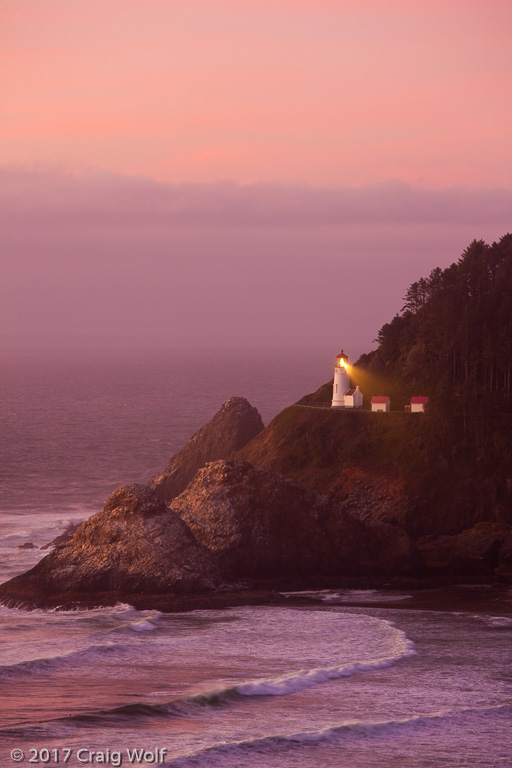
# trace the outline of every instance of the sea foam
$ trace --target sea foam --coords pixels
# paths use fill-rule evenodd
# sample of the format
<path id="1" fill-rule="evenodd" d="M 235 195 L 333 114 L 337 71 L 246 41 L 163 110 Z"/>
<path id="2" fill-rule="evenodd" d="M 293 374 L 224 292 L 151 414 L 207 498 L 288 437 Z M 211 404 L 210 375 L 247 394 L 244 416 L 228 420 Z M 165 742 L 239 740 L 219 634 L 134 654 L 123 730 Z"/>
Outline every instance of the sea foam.
<path id="1" fill-rule="evenodd" d="M 394 628 L 391 622 L 385 622 L 395 633 L 395 643 L 391 655 L 359 662 L 349 662 L 323 668 L 316 668 L 288 674 L 279 677 L 257 680 L 237 685 L 236 690 L 244 696 L 265 695 L 284 695 L 294 693 L 309 687 L 332 680 L 350 676 L 360 673 L 390 666 L 401 659 L 416 655 L 414 644 L 402 631 Z"/>

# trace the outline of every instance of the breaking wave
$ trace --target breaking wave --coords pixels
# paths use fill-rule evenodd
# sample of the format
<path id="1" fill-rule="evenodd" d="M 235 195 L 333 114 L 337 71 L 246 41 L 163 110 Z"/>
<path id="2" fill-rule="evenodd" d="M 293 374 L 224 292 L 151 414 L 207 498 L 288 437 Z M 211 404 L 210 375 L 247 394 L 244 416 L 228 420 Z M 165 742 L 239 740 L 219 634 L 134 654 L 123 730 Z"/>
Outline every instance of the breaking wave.
<path id="1" fill-rule="evenodd" d="M 445 721 L 467 713 L 487 714 L 494 715 L 500 712 L 512 712 L 512 705 L 504 704 L 480 708 L 464 708 L 408 717 L 399 719 L 379 721 L 348 721 L 340 725 L 317 731 L 308 731 L 290 734 L 277 734 L 241 741 L 214 745 L 203 750 L 173 759 L 162 764 L 161 768 L 187 768 L 191 766 L 212 765 L 233 765 L 229 758 L 235 758 L 237 762 L 253 753 L 262 754 L 324 743 L 338 743 L 347 738 L 380 736 L 395 733 L 407 728 L 428 727 L 437 721 Z M 222 761 L 217 763 L 216 758 Z"/>
<path id="2" fill-rule="evenodd" d="M 0 679 L 10 679 L 19 677 L 28 674 L 44 674 L 55 670 L 67 665 L 83 664 L 88 662 L 93 663 L 98 660 L 98 657 L 109 656 L 126 652 L 130 650 L 130 646 L 117 644 L 113 642 L 109 642 L 99 645 L 92 645 L 85 648 L 64 654 L 27 660 L 10 665 L 0 666 Z"/>
<path id="3" fill-rule="evenodd" d="M 361 662 L 349 662 L 334 666 L 299 671 L 280 676 L 243 682 L 224 688 L 156 704 L 139 702 L 120 706 L 112 709 L 67 716 L 64 721 L 58 720 L 52 722 L 70 724 L 76 723 L 100 725 L 106 727 L 148 718 L 186 718 L 195 717 L 215 708 L 221 708 L 235 705 L 248 697 L 280 696 L 292 694 L 307 688 L 333 680 L 391 666 L 402 659 L 415 655 L 414 645 L 401 630 L 394 628 L 395 641 L 392 655 Z M 64 656 L 25 662 L 3 670 L 15 675 L 28 670 L 40 673 L 69 661 L 86 660 L 90 654 L 114 653 L 129 650 L 130 646 L 113 645 L 96 646 Z M 392 626 L 391 622 L 384 622 Z"/>
<path id="4" fill-rule="evenodd" d="M 512 630 L 512 617 L 494 616 L 475 616 L 480 620 L 488 626 L 494 629 L 508 629 Z"/>

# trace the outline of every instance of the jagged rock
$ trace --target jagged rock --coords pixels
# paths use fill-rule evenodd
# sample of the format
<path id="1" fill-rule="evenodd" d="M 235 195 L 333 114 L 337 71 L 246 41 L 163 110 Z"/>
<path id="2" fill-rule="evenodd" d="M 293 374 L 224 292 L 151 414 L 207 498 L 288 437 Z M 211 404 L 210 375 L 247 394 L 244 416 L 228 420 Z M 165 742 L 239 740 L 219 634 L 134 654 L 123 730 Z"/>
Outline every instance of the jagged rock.
<path id="1" fill-rule="evenodd" d="M 198 541 L 209 549 L 218 559 L 225 570 L 227 578 L 270 578 L 282 576 L 305 576 L 356 572 L 360 558 L 368 557 L 363 527 L 347 515 L 327 496 L 305 489 L 284 476 L 266 468 L 256 468 L 246 462 L 224 461 L 220 460 L 209 464 L 198 472 L 193 481 L 183 493 L 171 503 L 170 508 L 184 520 Z"/>
<path id="2" fill-rule="evenodd" d="M 510 575 L 510 553 L 512 549 L 512 533 L 510 527 L 504 524 L 483 522 L 456 535 L 426 536 L 419 538 L 416 544 L 427 569 L 431 574 L 442 573 L 449 576 L 467 579 L 488 579 L 498 575 Z"/>
<path id="3" fill-rule="evenodd" d="M 152 593 L 206 591 L 222 581 L 213 557 L 206 547 L 197 542 L 184 522 L 162 502 L 147 485 L 131 484 L 121 487 L 111 494 L 102 512 L 97 513 L 80 525 L 72 539 L 59 546 L 29 571 L 0 586 L 0 597 L 4 602 L 10 598 L 28 600 L 38 604 L 40 598 L 49 595 L 118 591 L 122 594 L 148 592 Z"/>
<path id="4" fill-rule="evenodd" d="M 49 549 L 56 546 L 64 543 L 70 540 L 77 530 L 79 526 L 79 523 L 70 523 L 67 527 L 63 533 L 57 536 L 51 541 L 44 545 L 39 548 L 42 550 Z"/>
<path id="5" fill-rule="evenodd" d="M 189 439 L 184 448 L 174 455 L 161 473 L 150 479 L 149 485 L 163 501 L 170 501 L 182 492 L 193 478 L 196 472 L 208 462 L 228 458 L 236 451 L 242 448 L 264 429 L 260 413 L 243 397 L 231 397 L 221 408 L 208 424 L 204 426 Z"/>
<path id="6" fill-rule="evenodd" d="M 499 577 L 506 577 L 509 581 L 512 577 L 512 529 L 504 541 L 499 551 L 499 559 L 498 566 L 495 572 Z"/>
<path id="7" fill-rule="evenodd" d="M 365 526 L 367 547 L 370 553 L 370 562 L 364 564 L 368 573 L 382 573 L 394 577 L 411 574 L 416 570 L 420 562 L 420 557 L 412 540 L 404 526 L 404 522 L 407 511 L 407 502 L 400 490 L 395 490 L 389 478 L 356 472 L 352 469 L 345 478 L 340 472 L 340 482 L 331 491 L 346 512 Z"/>
<path id="8" fill-rule="evenodd" d="M 16 548 L 25 550 L 30 549 L 35 549 L 35 545 L 31 542 L 26 542 L 23 544 L 18 546 L 18 547 Z"/>

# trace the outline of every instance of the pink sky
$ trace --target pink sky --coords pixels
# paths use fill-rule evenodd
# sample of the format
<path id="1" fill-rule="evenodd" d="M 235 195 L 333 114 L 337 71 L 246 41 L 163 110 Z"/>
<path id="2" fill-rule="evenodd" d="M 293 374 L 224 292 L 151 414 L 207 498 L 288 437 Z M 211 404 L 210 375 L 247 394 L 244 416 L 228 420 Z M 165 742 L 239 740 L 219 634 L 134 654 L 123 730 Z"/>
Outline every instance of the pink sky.
<path id="1" fill-rule="evenodd" d="M 244 0 L 73 0 L 4 0 L 0 4 L 3 18 L 1 38 L 3 79 L 1 94 L 3 162 L 41 160 L 85 164 L 129 174 L 143 174 L 165 181 L 298 181 L 322 185 L 356 185 L 392 177 L 415 183 L 441 185 L 460 183 L 509 186 L 512 175 L 511 131 L 512 5 L 509 0 L 457 0 L 400 2 Z"/>
<path id="2" fill-rule="evenodd" d="M 192 337 L 206 322 L 194 299 L 203 290 L 209 331 L 223 337 L 235 317 L 243 318 L 240 333 L 257 340 L 263 311 L 267 313 L 261 338 L 315 337 L 352 321 L 345 304 L 340 320 L 332 304 L 331 282 L 342 279 L 347 296 L 366 296 L 368 269 L 379 275 L 379 290 L 369 291 L 364 330 L 353 331 L 363 348 L 399 308 L 406 285 L 437 265 L 447 266 L 474 237 L 492 240 L 512 228 L 509 206 L 512 183 L 512 45 L 512 3 L 508 0 L 380 1 L 301 0 L 1 0 L 0 162 L 7 215 L 4 245 L 7 303 L 3 320 L 6 335 L 30 335 L 43 326 L 50 337 L 64 323 L 71 334 L 98 335 L 101 322 L 104 337 L 118 337 L 116 314 L 104 311 L 104 284 L 93 267 L 100 252 L 107 265 L 104 276 L 114 293 L 112 265 L 125 259 L 125 291 L 143 290 L 146 314 L 133 325 L 155 335 L 160 324 L 194 317 Z M 158 260 L 162 284 L 173 284 L 180 309 L 154 309 L 143 273 L 145 261 Z M 88 287 L 79 319 L 58 261 L 67 255 L 66 280 Z M 248 273 L 268 303 L 249 311 Z M 32 293 L 32 307 L 22 306 L 24 263 Z M 200 282 L 206 274 L 215 296 L 193 282 L 193 273 Z M 42 290 L 45 281 L 53 285 L 54 302 Z M 306 323 L 303 306 L 320 322 Z M 313 266 L 323 263 L 325 283 Z M 40 296 L 32 275 L 41 273 Z M 231 260 L 238 260 L 246 275 L 234 269 Z M 69 247 L 80 231 L 80 247 Z M 474 215 L 460 214 L 468 204 Z M 130 237 L 136 218 L 138 236 Z"/>

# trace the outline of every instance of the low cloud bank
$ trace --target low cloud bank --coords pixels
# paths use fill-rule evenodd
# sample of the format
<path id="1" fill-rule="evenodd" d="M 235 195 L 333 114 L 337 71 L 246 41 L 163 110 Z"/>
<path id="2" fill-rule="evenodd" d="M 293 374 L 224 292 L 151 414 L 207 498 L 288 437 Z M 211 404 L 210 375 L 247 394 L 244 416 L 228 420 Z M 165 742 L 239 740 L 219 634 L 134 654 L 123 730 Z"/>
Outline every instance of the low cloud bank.
<path id="1" fill-rule="evenodd" d="M 473 238 L 493 241 L 512 229 L 512 190 L 459 187 L 438 190 L 414 187 L 394 181 L 360 187 L 330 189 L 270 184 L 241 186 L 233 183 L 168 185 L 149 179 L 95 172 L 71 173 L 64 170 L 5 168 L 0 173 L 0 206 L 2 210 L 3 271 L 0 292 L 0 318 L 5 338 L 29 340 L 87 337 L 100 343 L 114 343 L 119 337 L 138 340 L 157 337 L 167 344 L 194 343 L 196 339 L 220 346 L 232 344 L 314 345 L 321 343 L 336 348 L 341 343 L 368 350 L 379 328 L 399 310 L 408 285 L 437 266 L 445 267 L 457 259 Z"/>
<path id="2" fill-rule="evenodd" d="M 2 208 L 7 215 L 41 219 L 58 217 L 75 223 L 122 224 L 126 227 L 197 223 L 220 226 L 343 226 L 360 224 L 415 224 L 474 225 L 480 222 L 483 229 L 491 225 L 502 226 L 511 220 L 512 202 L 512 189 L 457 186 L 441 189 L 421 188 L 394 180 L 354 187 L 323 188 L 306 186 L 289 186 L 266 183 L 243 185 L 230 182 L 207 184 L 164 184 L 145 177 L 126 177 L 104 172 L 68 173 L 62 170 L 2 168 L 0 174 Z"/>

